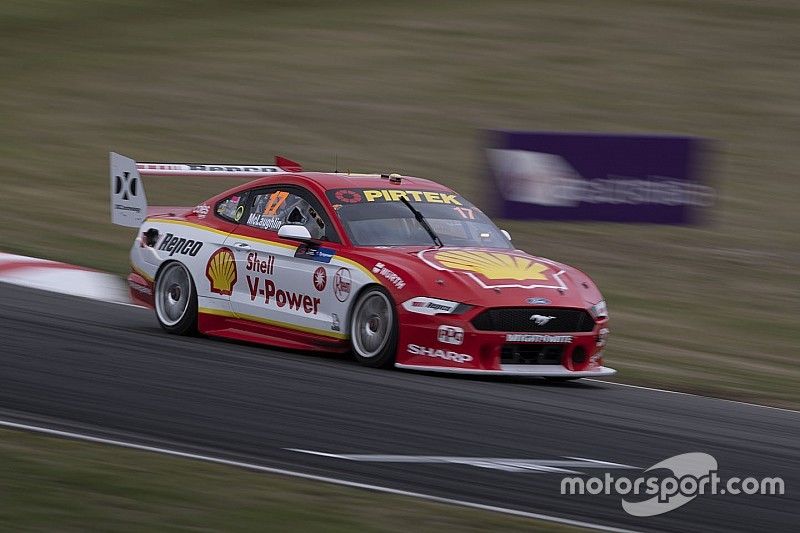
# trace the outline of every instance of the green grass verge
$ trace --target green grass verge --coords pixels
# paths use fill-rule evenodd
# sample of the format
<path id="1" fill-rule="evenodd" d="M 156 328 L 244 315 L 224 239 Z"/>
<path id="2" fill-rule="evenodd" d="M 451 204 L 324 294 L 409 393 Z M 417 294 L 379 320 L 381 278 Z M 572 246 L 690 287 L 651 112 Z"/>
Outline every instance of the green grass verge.
<path id="1" fill-rule="evenodd" d="M 309 168 L 330 169 L 336 155 L 341 169 L 402 172 L 441 179 L 481 205 L 485 204 L 476 130 L 483 128 L 683 133 L 720 140 L 712 169 L 721 195 L 708 225 L 690 228 L 631 225 L 502 222 L 522 249 L 568 262 L 590 273 L 607 295 L 614 325 L 607 356 L 622 380 L 792 407 L 800 406 L 800 367 L 797 363 L 800 244 L 797 212 L 800 136 L 798 6 L 794 1 L 689 0 L 595 1 L 402 2 L 110 1 L 8 1 L 0 7 L 0 249 L 70 261 L 118 272 L 125 272 L 132 231 L 108 225 L 107 152 L 112 149 L 141 160 L 269 161 L 276 152 L 298 160 Z M 153 183 L 147 183 L 151 200 L 195 203 L 221 187 L 212 183 Z"/>
<path id="2" fill-rule="evenodd" d="M 308 531 L 341 532 L 364 531 L 550 531 L 567 532 L 581 529 L 545 522 L 332 485 L 125 449 L 40 436 L 28 433 L 0 430 L 0 466 L 3 474 L 0 483 L 0 529 L 8 531 L 255 531 Z"/>

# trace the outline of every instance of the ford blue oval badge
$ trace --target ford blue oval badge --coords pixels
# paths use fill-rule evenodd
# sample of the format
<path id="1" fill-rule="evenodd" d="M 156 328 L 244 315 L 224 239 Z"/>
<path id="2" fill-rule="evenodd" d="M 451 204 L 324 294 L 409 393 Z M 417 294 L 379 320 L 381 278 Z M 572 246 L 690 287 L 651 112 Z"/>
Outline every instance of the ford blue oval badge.
<path id="1" fill-rule="evenodd" d="M 527 304 L 532 305 L 547 305 L 551 303 L 552 302 L 548 299 L 543 297 L 537 297 L 533 298 L 528 298 L 527 300 Z"/>

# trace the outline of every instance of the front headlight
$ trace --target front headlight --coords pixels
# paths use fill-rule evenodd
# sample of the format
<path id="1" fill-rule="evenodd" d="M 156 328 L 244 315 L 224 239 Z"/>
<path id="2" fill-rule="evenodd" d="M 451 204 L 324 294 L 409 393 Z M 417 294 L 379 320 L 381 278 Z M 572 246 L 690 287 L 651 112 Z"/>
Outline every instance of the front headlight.
<path id="1" fill-rule="evenodd" d="M 427 315 L 444 314 L 461 314 L 469 310 L 472 306 L 458 302 L 428 297 L 415 297 L 403 302 L 402 307 L 407 311 L 419 314 Z"/>
<path id="2" fill-rule="evenodd" d="M 607 306 L 605 300 L 601 300 L 601 301 L 593 305 L 589 309 L 590 313 L 594 319 L 608 318 L 608 313 Z"/>

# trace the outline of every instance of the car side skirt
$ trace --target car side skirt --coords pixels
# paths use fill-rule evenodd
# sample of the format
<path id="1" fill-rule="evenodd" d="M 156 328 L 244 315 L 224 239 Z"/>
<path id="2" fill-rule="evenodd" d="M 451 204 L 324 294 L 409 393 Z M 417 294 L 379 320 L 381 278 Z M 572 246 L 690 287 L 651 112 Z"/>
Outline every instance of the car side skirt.
<path id="1" fill-rule="evenodd" d="M 222 337 L 235 340 L 269 345 L 274 347 L 297 350 L 311 350 L 321 352 L 346 353 L 349 349 L 349 340 L 345 338 L 336 338 L 333 334 L 323 335 L 284 326 L 262 320 L 256 322 L 254 317 L 240 318 L 229 312 L 214 309 L 200 308 L 198 315 L 198 328 L 201 333 L 211 336 Z"/>

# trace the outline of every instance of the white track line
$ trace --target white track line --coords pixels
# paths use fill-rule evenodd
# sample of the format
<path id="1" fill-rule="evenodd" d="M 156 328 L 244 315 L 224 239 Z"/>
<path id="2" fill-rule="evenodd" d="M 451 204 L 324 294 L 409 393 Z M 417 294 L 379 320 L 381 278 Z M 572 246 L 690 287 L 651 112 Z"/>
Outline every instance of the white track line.
<path id="1" fill-rule="evenodd" d="M 748 406 L 769 409 L 791 413 L 800 414 L 800 410 L 795 410 L 760 404 L 727 399 L 684 392 L 635 385 L 624 383 L 588 378 L 584 378 L 584 381 L 588 381 L 631 388 L 656 392 L 680 395 L 701 398 L 718 400 L 731 403 Z"/>
<path id="2" fill-rule="evenodd" d="M 542 520 L 572 526 L 617 533 L 629 533 L 633 531 L 599 524 L 535 513 L 436 496 L 357 482 L 253 464 L 204 455 L 110 439 L 38 426 L 0 420 L 0 427 L 35 432 L 55 436 L 109 445 L 179 457 L 246 469 L 328 483 L 337 485 L 414 498 L 434 502 L 471 508 L 500 513 L 526 518 Z"/>

